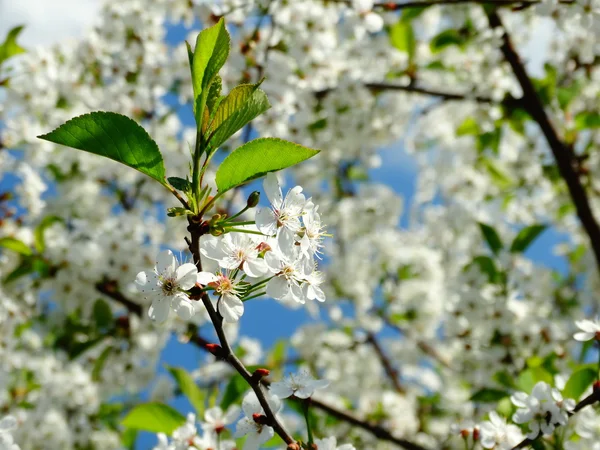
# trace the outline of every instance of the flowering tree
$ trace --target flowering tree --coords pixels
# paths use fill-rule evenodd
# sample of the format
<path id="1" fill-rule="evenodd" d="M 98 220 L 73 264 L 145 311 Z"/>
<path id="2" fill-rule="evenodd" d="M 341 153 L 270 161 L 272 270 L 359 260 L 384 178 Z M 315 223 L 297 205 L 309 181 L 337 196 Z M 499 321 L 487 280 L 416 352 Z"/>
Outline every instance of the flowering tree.
<path id="1" fill-rule="evenodd" d="M 370 0 L 228 0 L 209 2 L 183 0 L 107 0 L 95 25 L 81 41 L 26 50 L 17 43 L 21 27 L 11 30 L 0 47 L 0 273 L 0 449 L 108 449 L 133 448 L 221 450 L 271 448 L 337 450 L 405 448 L 409 450 L 547 448 L 571 450 L 599 448 L 599 354 L 600 186 L 593 176 L 600 168 L 598 127 L 600 2 L 596 0 L 427 0 L 377 3 Z M 314 319 L 266 350 L 255 337 L 239 335 L 244 314 L 267 296 L 292 309 L 306 308 Z M 396 151 L 398 141 L 418 167 L 416 193 L 404 215 L 401 196 L 372 176 L 374 169 Z M 163 350 L 172 335 L 205 355 L 193 371 L 168 366 L 169 379 L 157 375 Z M 561 263 L 554 268 L 531 251 L 537 245 L 552 246 Z M 167 404 L 175 396 L 186 396 L 193 411 L 178 411 Z M 187 45 L 167 34 L 175 29 L 188 32 Z M 137 438 L 142 430 L 157 435 L 150 445 Z"/>

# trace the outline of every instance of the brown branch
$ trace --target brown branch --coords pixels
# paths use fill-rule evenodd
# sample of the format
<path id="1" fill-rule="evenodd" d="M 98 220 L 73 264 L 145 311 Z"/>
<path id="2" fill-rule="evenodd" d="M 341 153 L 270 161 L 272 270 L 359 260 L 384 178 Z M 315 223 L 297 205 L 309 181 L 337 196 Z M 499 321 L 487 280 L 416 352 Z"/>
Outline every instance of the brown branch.
<path id="1" fill-rule="evenodd" d="M 373 347 L 381 362 L 383 367 L 395 390 L 399 393 L 405 393 L 406 391 L 400 382 L 399 377 L 398 371 L 393 366 L 390 360 L 384 352 L 383 349 L 377 340 L 376 336 L 369 332 L 367 340 Z"/>
<path id="2" fill-rule="evenodd" d="M 109 297 L 114 300 L 118 303 L 126 307 L 128 311 L 138 316 L 142 316 L 142 306 L 132 301 L 126 297 L 120 292 L 119 287 L 117 282 L 113 280 L 106 279 L 102 281 L 97 283 L 96 283 L 95 287 L 97 291 Z"/>
<path id="3" fill-rule="evenodd" d="M 346 412 L 313 398 L 311 404 L 313 406 L 325 412 L 331 416 L 367 431 L 379 439 L 393 443 L 407 450 L 426 450 L 425 448 L 419 445 L 401 438 L 395 437 L 391 432 L 384 428 L 366 421 Z"/>
<path id="4" fill-rule="evenodd" d="M 593 392 L 588 396 L 579 402 L 575 407 L 572 412 L 568 412 L 569 416 L 572 416 L 578 412 L 585 407 L 600 402 L 600 387 L 596 382 L 594 385 Z M 539 434 L 538 436 L 532 439 L 528 438 L 525 439 L 515 446 L 512 450 L 520 449 L 532 444 L 539 438 L 543 435 Z"/>
<path id="5" fill-rule="evenodd" d="M 435 6 L 448 6 L 466 4 L 493 5 L 499 7 L 515 7 L 520 9 L 542 3 L 542 0 L 423 0 L 425 1 L 391 2 L 378 2 L 374 4 L 374 7 L 384 9 L 388 11 L 396 11 L 408 8 L 419 8 Z M 576 0 L 559 0 L 559 4 L 573 4 Z"/>
<path id="6" fill-rule="evenodd" d="M 216 332 L 222 348 L 218 356 L 229 363 L 246 381 L 250 385 L 263 409 L 268 420 L 269 424 L 288 446 L 295 444 L 295 440 L 291 436 L 285 429 L 276 416 L 268 402 L 260 382 L 260 378 L 254 377 L 234 353 L 225 334 L 223 327 L 223 319 L 213 306 L 211 300 L 206 292 L 202 292 L 201 299 L 208 313 Z M 191 232 L 191 241 L 186 239 L 196 265 L 200 272 L 202 269 L 200 247 L 200 229 L 190 217 L 188 230 Z M 208 349 L 205 344 L 203 348 Z"/>
<path id="7" fill-rule="evenodd" d="M 478 103 L 491 104 L 496 103 L 489 97 L 466 93 L 456 93 L 439 90 L 432 88 L 417 86 L 413 84 L 405 85 L 401 85 L 389 83 L 364 83 L 364 87 L 374 92 L 387 91 L 402 91 L 412 93 L 432 96 L 440 98 L 444 101 L 458 101 L 471 100 Z M 314 92 L 314 94 L 318 99 L 323 98 L 336 88 L 328 88 Z M 510 104 L 511 100 L 509 97 L 506 102 Z M 514 103 L 514 99 L 511 101 Z"/>
<path id="8" fill-rule="evenodd" d="M 594 216 L 585 190 L 574 167 L 574 156 L 571 148 L 564 144 L 550 120 L 530 78 L 503 25 L 500 17 L 496 11 L 487 12 L 489 25 L 493 29 L 500 28 L 504 29 L 501 50 L 505 58 L 508 62 L 523 91 L 522 106 L 538 124 L 550 148 L 561 175 L 567 185 L 572 200 L 576 208 L 577 214 L 590 240 L 598 268 L 600 271 L 600 227 Z"/>

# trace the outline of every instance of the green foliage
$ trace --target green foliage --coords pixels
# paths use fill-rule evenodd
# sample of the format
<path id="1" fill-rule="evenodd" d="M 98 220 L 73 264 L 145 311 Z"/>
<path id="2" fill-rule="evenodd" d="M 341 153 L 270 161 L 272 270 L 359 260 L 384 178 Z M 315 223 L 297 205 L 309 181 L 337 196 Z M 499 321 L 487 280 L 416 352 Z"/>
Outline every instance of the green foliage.
<path id="1" fill-rule="evenodd" d="M 205 396 L 189 373 L 185 369 L 177 367 L 168 367 L 169 371 L 175 380 L 180 390 L 188 399 L 196 411 L 198 415 L 203 415 L 205 404 Z"/>
<path id="2" fill-rule="evenodd" d="M 533 242 L 547 227 L 546 225 L 536 224 L 524 228 L 520 231 L 514 239 L 509 250 L 514 253 L 524 252 Z"/>
<path id="3" fill-rule="evenodd" d="M 177 177 L 170 177 L 168 178 L 167 179 L 168 183 L 176 189 L 180 191 L 185 192 L 187 193 L 191 191 L 191 184 L 189 180 Z"/>
<path id="4" fill-rule="evenodd" d="M 482 223 L 478 223 L 482 234 L 488 245 L 494 254 L 497 255 L 502 248 L 503 248 L 503 244 L 496 230 L 492 227 L 486 224 Z"/>
<path id="5" fill-rule="evenodd" d="M 596 112 L 581 112 L 576 115 L 574 119 L 575 123 L 575 129 L 579 130 L 591 128 L 600 128 L 600 113 Z"/>
<path id="6" fill-rule="evenodd" d="M 312 149 L 287 141 L 275 138 L 259 138 L 242 145 L 231 153 L 218 168 L 216 175 L 217 190 L 221 193 L 246 182 L 262 176 L 269 172 L 280 170 L 296 164 L 316 155 L 320 151 Z"/>
<path id="7" fill-rule="evenodd" d="M 432 38 L 430 42 L 430 48 L 432 53 L 438 53 L 450 46 L 454 45 L 462 47 L 466 44 L 468 38 L 461 30 L 453 29 L 447 29 Z"/>
<path id="8" fill-rule="evenodd" d="M 151 402 L 138 405 L 131 410 L 122 421 L 122 425 L 131 429 L 148 431 L 154 433 L 164 433 L 169 435 L 177 428 L 183 425 L 186 421 L 185 417 L 176 410 L 167 405 L 155 402 Z"/>
<path id="9" fill-rule="evenodd" d="M 34 231 L 34 241 L 36 250 L 41 254 L 45 249 L 45 245 L 44 234 L 45 230 L 54 224 L 58 222 L 63 222 L 63 219 L 57 216 L 45 216 L 36 227 Z"/>
<path id="10" fill-rule="evenodd" d="M 113 112 L 94 112 L 76 117 L 49 133 L 37 137 L 48 141 L 82 150 L 115 160 L 136 169 L 165 185 L 165 170 L 162 156 L 157 145 L 148 134 L 145 129 L 128 117 Z"/>
<path id="11" fill-rule="evenodd" d="M 211 148 L 215 149 L 224 143 L 227 139 L 249 122 L 269 109 L 270 105 L 266 95 L 259 87 L 260 83 L 253 85 L 248 84 L 235 87 L 218 105 L 207 131 L 206 141 Z"/>
<path id="12" fill-rule="evenodd" d="M 113 322 L 113 315 L 109 305 L 106 301 L 102 299 L 98 299 L 94 304 L 93 309 L 93 316 L 95 321 L 98 328 L 106 328 L 110 326 Z"/>
<path id="13" fill-rule="evenodd" d="M 412 25 L 410 21 L 406 21 L 403 16 L 401 20 L 392 25 L 389 32 L 391 45 L 400 51 L 407 53 L 410 63 L 414 59 L 416 47 L 416 42 Z"/>
<path id="14" fill-rule="evenodd" d="M 0 247 L 2 247 L 20 254 L 23 255 L 28 256 L 32 254 L 32 251 L 26 244 L 19 240 L 11 237 L 0 238 Z"/>
<path id="15" fill-rule="evenodd" d="M 504 398 L 510 395 L 508 392 L 503 390 L 488 388 L 483 388 L 473 394 L 470 399 L 471 401 L 481 403 L 495 403 Z"/>
<path id="16" fill-rule="evenodd" d="M 4 41 L 0 46 L 0 66 L 7 60 L 12 57 L 25 52 L 26 50 L 17 43 L 17 39 L 19 35 L 25 27 L 21 25 L 13 28 L 9 31 Z"/>
<path id="17" fill-rule="evenodd" d="M 530 367 L 519 374 L 517 381 L 517 385 L 519 389 L 527 393 L 531 392 L 536 383 L 542 381 L 549 384 L 553 385 L 553 378 L 551 374 L 542 366 L 538 366 L 536 367 Z"/>
<path id="18" fill-rule="evenodd" d="M 193 105 L 196 122 L 200 128 L 204 112 L 204 107 L 209 96 L 209 89 L 225 62 L 229 54 L 230 48 L 230 37 L 225 27 L 224 20 L 221 18 L 217 24 L 200 32 L 198 36 L 193 54 L 188 49 L 188 56 L 190 57 L 192 69 L 192 81 L 194 97 Z"/>
<path id="19" fill-rule="evenodd" d="M 107 359 L 110 354 L 113 350 L 113 347 L 107 346 L 102 352 L 94 364 L 91 375 L 93 380 L 97 382 L 101 380 L 102 371 L 105 365 Z"/>
<path id="20" fill-rule="evenodd" d="M 594 368 L 588 367 L 584 367 L 573 373 L 567 382 L 563 390 L 563 397 L 573 399 L 577 401 L 583 394 L 598 378 L 598 371 Z"/>
<path id="21" fill-rule="evenodd" d="M 225 389 L 223 397 L 221 401 L 220 407 L 225 410 L 231 405 L 239 401 L 248 389 L 248 385 L 242 376 L 236 373 L 230 380 Z"/>

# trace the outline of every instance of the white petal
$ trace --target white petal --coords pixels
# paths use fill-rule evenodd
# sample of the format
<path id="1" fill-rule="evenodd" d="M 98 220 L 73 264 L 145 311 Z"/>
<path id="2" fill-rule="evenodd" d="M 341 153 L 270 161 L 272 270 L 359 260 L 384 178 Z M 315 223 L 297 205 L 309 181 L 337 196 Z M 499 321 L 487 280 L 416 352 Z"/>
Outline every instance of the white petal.
<path id="1" fill-rule="evenodd" d="M 277 177 L 274 173 L 270 172 L 266 176 L 263 185 L 264 190 L 271 204 L 279 209 L 283 201 L 283 197 L 281 189 Z"/>
<path id="2" fill-rule="evenodd" d="M 139 272 L 136 277 L 135 282 L 136 286 L 140 292 L 145 293 L 152 291 L 157 285 L 157 279 L 156 275 L 152 272 Z"/>
<path id="3" fill-rule="evenodd" d="M 158 323 L 163 323 L 167 320 L 170 310 L 170 301 L 164 297 L 159 299 L 155 299 L 149 309 L 148 314 L 150 318 Z"/>
<path id="4" fill-rule="evenodd" d="M 270 208 L 264 207 L 258 207 L 256 211 L 255 218 L 256 225 L 260 232 L 268 236 L 272 236 L 276 234 L 277 230 L 277 218 L 274 212 Z"/>
<path id="5" fill-rule="evenodd" d="M 287 280 L 282 276 L 276 276 L 267 283 L 267 287 L 266 291 L 267 295 L 275 299 L 283 299 L 289 292 L 290 286 Z"/>
<path id="6" fill-rule="evenodd" d="M 266 264 L 268 269 L 275 273 L 279 272 L 281 269 L 281 259 L 278 253 L 273 251 L 269 251 L 264 255 L 264 260 Z"/>
<path id="7" fill-rule="evenodd" d="M 242 401 L 242 409 L 245 415 L 251 418 L 253 414 L 263 414 L 263 409 L 254 392 L 250 390 L 245 396 Z"/>
<path id="8" fill-rule="evenodd" d="M 224 294 L 219 301 L 218 305 L 218 309 L 219 313 L 223 316 L 224 321 L 228 323 L 234 323 L 238 321 L 244 312 L 244 304 L 237 296 L 229 294 Z"/>
<path id="9" fill-rule="evenodd" d="M 214 407 L 207 409 L 204 414 L 204 417 L 205 421 L 211 424 L 214 424 L 222 420 L 223 414 L 223 410 L 219 407 Z"/>
<path id="10" fill-rule="evenodd" d="M 218 277 L 214 274 L 209 272 L 199 272 L 196 279 L 198 283 L 199 283 L 204 286 L 208 285 L 209 283 L 217 281 Z"/>
<path id="11" fill-rule="evenodd" d="M 176 306 L 175 311 L 179 317 L 183 320 L 189 320 L 194 314 L 194 306 L 191 301 L 187 299 L 179 298 Z"/>
<path id="12" fill-rule="evenodd" d="M 578 341 L 583 341 L 581 342 L 588 341 L 595 338 L 595 333 L 587 332 L 579 332 L 574 334 L 574 339 Z"/>
<path id="13" fill-rule="evenodd" d="M 286 227 L 283 227 L 278 230 L 277 239 L 278 244 L 280 249 L 285 253 L 289 253 L 291 248 L 295 245 L 295 232 Z"/>
<path id="14" fill-rule="evenodd" d="M 237 419 L 241 412 L 241 408 L 239 406 L 235 405 L 231 405 L 228 409 L 223 418 L 223 420 L 224 424 L 228 424 L 232 423 Z"/>
<path id="15" fill-rule="evenodd" d="M 243 264 L 243 271 L 249 276 L 253 278 L 257 278 L 265 274 L 269 270 L 264 259 L 252 258 L 247 260 Z"/>
<path id="16" fill-rule="evenodd" d="M 365 15 L 364 21 L 365 19 L 365 28 L 371 33 L 375 33 L 379 32 L 383 28 L 384 22 L 382 17 L 378 13 L 370 12 Z"/>
<path id="17" fill-rule="evenodd" d="M 241 437 L 245 435 L 251 433 L 255 433 L 256 427 L 252 418 L 244 417 L 237 423 L 235 432 L 234 437 Z"/>
<path id="18" fill-rule="evenodd" d="M 168 276 L 174 273 L 176 268 L 177 263 L 175 258 L 173 254 L 169 249 L 160 253 L 157 258 L 156 267 L 157 272 L 162 275 Z"/>
<path id="19" fill-rule="evenodd" d="M 598 331 L 599 327 L 593 322 L 589 320 L 584 320 L 580 321 L 575 321 L 576 326 L 582 330 L 583 331 L 593 333 L 597 331 Z"/>
<path id="20" fill-rule="evenodd" d="M 0 422 L 0 432 L 3 432 L 8 431 L 16 427 L 17 426 L 17 422 L 14 416 L 8 415 L 3 418 Z"/>
<path id="21" fill-rule="evenodd" d="M 270 393 L 280 398 L 286 398 L 291 396 L 294 392 L 289 383 L 285 381 L 279 382 L 274 382 L 270 385 L 269 389 Z"/>
<path id="22" fill-rule="evenodd" d="M 176 278 L 178 282 L 180 288 L 186 290 L 191 289 L 195 284 L 197 280 L 198 271 L 195 265 L 191 263 L 187 263 L 182 265 L 176 269 Z"/>

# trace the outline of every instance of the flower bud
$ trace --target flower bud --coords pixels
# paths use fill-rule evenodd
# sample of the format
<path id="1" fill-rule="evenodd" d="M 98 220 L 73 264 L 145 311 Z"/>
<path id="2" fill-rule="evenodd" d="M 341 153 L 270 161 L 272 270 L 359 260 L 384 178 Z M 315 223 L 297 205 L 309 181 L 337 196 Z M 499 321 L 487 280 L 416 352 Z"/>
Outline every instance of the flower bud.
<path id="1" fill-rule="evenodd" d="M 259 202 L 260 198 L 260 192 L 258 191 L 253 191 L 249 196 L 247 200 L 247 208 L 253 208 L 257 206 Z"/>

